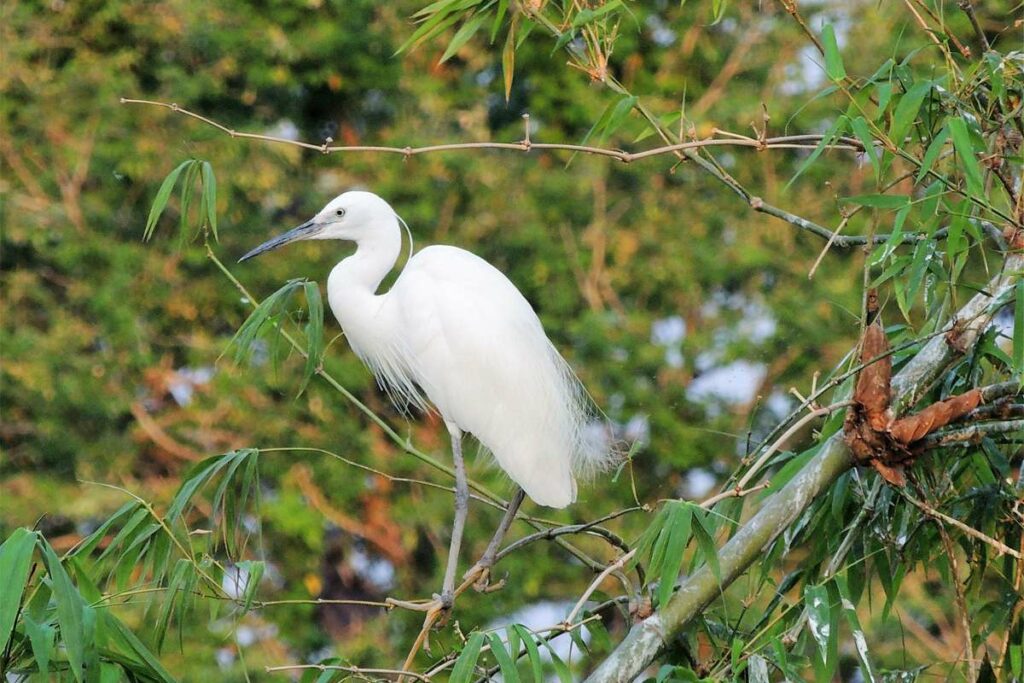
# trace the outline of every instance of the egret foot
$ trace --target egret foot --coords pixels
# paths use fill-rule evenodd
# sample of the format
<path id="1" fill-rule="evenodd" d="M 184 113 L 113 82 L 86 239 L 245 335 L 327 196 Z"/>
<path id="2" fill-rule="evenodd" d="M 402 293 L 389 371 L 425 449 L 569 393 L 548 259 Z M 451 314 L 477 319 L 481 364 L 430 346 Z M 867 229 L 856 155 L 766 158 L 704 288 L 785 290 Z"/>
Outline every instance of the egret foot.
<path id="1" fill-rule="evenodd" d="M 494 583 L 490 583 L 491 575 L 491 563 L 485 561 L 485 559 L 481 559 L 463 575 L 463 587 L 470 585 L 478 592 L 485 593 L 489 593 L 494 592 L 503 588 L 506 582 L 505 578 L 500 579 Z"/>

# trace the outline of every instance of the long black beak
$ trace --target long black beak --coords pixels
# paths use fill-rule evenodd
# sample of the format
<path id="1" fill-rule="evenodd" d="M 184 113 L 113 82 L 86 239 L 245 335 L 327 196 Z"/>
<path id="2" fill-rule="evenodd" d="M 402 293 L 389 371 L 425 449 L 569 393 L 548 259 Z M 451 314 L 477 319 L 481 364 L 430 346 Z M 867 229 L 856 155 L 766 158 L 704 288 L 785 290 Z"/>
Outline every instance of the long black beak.
<path id="1" fill-rule="evenodd" d="M 311 219 L 287 232 L 282 234 L 267 241 L 253 249 L 240 258 L 239 262 L 245 261 L 262 253 L 275 249 L 291 242 L 308 238 L 317 233 L 322 227 Z"/>

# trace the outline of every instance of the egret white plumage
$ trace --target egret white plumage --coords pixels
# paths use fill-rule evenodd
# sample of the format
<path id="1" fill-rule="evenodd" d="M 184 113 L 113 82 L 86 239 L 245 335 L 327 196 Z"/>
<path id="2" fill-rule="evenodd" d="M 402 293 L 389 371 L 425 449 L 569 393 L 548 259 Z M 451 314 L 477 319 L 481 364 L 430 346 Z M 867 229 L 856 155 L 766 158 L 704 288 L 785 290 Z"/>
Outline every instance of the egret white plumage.
<path id="1" fill-rule="evenodd" d="M 434 597 L 444 609 L 454 600 L 454 578 L 468 504 L 468 489 L 462 454 L 462 433 L 471 432 L 519 487 L 487 552 L 466 576 L 486 577 L 499 545 L 525 493 L 538 504 L 562 509 L 576 499 L 578 473 L 601 468 L 609 460 L 609 448 L 585 436 L 584 427 L 590 413 L 590 400 L 584 388 L 547 337 L 533 308 L 502 272 L 469 251 L 449 246 L 428 246 L 411 257 L 389 291 L 378 295 L 378 286 L 395 265 L 402 249 L 400 219 L 388 203 L 373 193 L 352 190 L 335 198 L 310 220 L 248 252 L 241 261 L 294 241 L 339 239 L 357 243 L 356 251 L 333 267 L 327 282 L 328 302 L 349 343 L 398 407 L 436 408 L 450 433 L 456 481 L 456 512 L 442 595 Z"/>

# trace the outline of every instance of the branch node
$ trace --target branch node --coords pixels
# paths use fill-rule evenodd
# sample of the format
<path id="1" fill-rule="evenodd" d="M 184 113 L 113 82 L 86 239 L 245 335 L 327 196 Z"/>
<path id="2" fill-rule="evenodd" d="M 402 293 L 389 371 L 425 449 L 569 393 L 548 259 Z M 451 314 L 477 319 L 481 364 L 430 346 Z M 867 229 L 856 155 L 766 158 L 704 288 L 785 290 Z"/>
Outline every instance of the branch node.
<path id="1" fill-rule="evenodd" d="M 761 210 L 764 206 L 764 202 L 762 198 L 757 196 L 751 196 L 749 200 L 749 204 L 751 208 L 755 210 Z"/>

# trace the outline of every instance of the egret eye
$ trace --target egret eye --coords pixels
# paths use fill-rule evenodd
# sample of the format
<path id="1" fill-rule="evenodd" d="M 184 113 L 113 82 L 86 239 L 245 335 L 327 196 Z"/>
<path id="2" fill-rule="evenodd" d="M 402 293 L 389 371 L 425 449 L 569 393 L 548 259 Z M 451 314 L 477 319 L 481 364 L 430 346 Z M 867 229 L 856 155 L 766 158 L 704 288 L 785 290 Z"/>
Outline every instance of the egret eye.
<path id="1" fill-rule="evenodd" d="M 337 209 L 335 213 L 338 218 L 343 217 L 345 214 L 345 210 L 343 209 Z"/>

